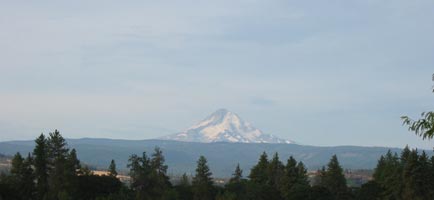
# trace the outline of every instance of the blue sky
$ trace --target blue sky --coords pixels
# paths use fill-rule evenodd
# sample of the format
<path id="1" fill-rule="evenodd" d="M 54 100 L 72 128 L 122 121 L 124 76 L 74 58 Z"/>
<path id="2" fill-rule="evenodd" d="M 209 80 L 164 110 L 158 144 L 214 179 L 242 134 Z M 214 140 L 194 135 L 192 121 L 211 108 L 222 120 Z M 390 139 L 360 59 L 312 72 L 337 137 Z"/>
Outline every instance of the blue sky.
<path id="1" fill-rule="evenodd" d="M 410 133 L 401 124 L 400 115 L 408 115 L 415 118 L 421 112 L 433 109 L 434 95 L 430 92 L 432 85 L 431 76 L 434 72 L 434 1 L 377 0 L 349 1 L 192 1 L 39 1 L 35 2 L 1 1 L 0 7 L 0 140 L 33 139 L 39 134 L 58 129 L 68 138 L 92 137 L 139 139 L 149 139 L 183 130 L 219 108 L 227 108 L 266 132 L 304 144 L 319 145 L 350 145 L 402 147 L 407 144 L 413 147 L 432 149 L 434 141 L 424 141 Z"/>

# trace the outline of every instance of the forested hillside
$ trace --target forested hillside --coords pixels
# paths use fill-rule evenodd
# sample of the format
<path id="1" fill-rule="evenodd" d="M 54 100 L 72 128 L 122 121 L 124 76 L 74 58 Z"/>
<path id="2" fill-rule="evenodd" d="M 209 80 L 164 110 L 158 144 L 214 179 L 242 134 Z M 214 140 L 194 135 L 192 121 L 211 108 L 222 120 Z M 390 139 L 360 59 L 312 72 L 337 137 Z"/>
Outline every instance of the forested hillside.
<path id="1" fill-rule="evenodd" d="M 269 154 L 276 152 L 283 158 L 287 158 L 291 156 L 298 160 L 303 161 L 309 170 L 317 170 L 327 163 L 332 155 L 336 154 L 339 158 L 340 162 L 344 169 L 373 169 L 379 157 L 387 152 L 390 148 L 380 147 L 365 147 L 351 146 L 321 147 L 293 144 L 264 144 L 228 143 L 224 142 L 218 143 L 202 143 L 156 140 L 126 140 L 94 139 L 86 138 L 84 139 L 67 139 L 70 148 L 74 148 L 78 152 L 78 156 L 81 161 L 99 168 L 105 168 L 112 159 L 116 160 L 119 170 L 127 170 L 128 157 L 132 154 L 141 154 L 143 151 L 150 152 L 157 146 L 164 150 L 167 164 L 169 165 L 168 172 L 173 175 L 187 173 L 194 173 L 195 167 L 194 163 L 200 155 L 206 156 L 213 172 L 216 177 L 225 178 L 230 176 L 237 163 L 240 163 L 241 168 L 248 173 L 257 160 L 257 156 L 265 151 Z M 0 152 L 11 155 L 19 152 L 24 155 L 33 150 L 34 146 L 34 141 L 17 141 L 13 142 L 4 142 L 0 143 Z M 391 148 L 392 152 L 400 152 L 402 149 L 395 148 Z M 431 156 L 431 151 L 427 152 Z"/>
<path id="2" fill-rule="evenodd" d="M 130 183 L 123 183 L 119 180 L 115 159 L 107 163 L 108 175 L 96 175 L 80 162 L 76 150 L 69 148 L 65 140 L 57 130 L 46 137 L 42 134 L 35 141 L 35 147 L 32 152 L 24 156 L 17 152 L 12 159 L 11 168 L 8 173 L 2 173 L 0 177 L 0 199 L 17 200 L 39 199 L 43 200 L 84 199 L 88 200 L 141 199 L 206 200 L 216 199 L 221 200 L 250 199 L 278 200 L 303 199 L 312 200 L 329 199 L 334 200 L 391 199 L 415 199 L 428 200 L 434 198 L 434 156 L 430 157 L 424 152 L 420 152 L 406 148 L 399 155 L 390 151 L 379 158 L 374 174 L 374 179 L 364 184 L 360 187 L 349 187 L 337 155 L 332 155 L 327 165 L 321 168 L 313 179 L 309 180 L 305 164 L 291 156 L 282 158 L 277 152 L 269 156 L 266 152 L 261 153 L 256 163 L 246 175 L 238 164 L 234 167 L 232 175 L 228 183 L 222 186 L 215 183 L 214 175 L 205 156 L 198 156 L 195 172 L 190 177 L 185 172 L 180 180 L 171 182 L 168 173 L 168 169 L 163 152 L 159 147 L 155 147 L 153 151 L 129 155 L 127 167 L 129 169 Z"/>

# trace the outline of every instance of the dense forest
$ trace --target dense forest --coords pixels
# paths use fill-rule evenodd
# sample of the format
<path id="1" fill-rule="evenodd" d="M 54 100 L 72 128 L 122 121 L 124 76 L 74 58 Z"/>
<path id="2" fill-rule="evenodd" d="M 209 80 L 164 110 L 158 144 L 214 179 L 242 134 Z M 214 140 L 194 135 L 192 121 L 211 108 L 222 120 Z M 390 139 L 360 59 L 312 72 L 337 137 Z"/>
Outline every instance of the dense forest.
<path id="1" fill-rule="evenodd" d="M 207 163 L 207 159 L 203 155 L 198 159 L 196 171 L 192 178 L 185 174 L 177 181 L 171 181 L 167 173 L 167 167 L 162 150 L 156 147 L 153 153 L 149 155 L 145 152 L 141 155 L 130 155 L 128 165 L 130 180 L 127 184 L 119 180 L 114 159 L 108 165 L 108 175 L 96 175 L 86 166 L 81 164 L 74 149 L 69 149 L 62 135 L 56 130 L 47 137 L 42 134 L 35 140 L 36 145 L 32 153 L 24 156 L 18 153 L 12 159 L 10 172 L 1 174 L 0 179 L 0 199 L 11 200 L 118 200 L 141 199 L 206 200 L 210 199 L 223 200 L 247 199 L 258 200 L 288 200 L 292 199 L 323 200 L 333 200 L 394 199 L 398 200 L 417 199 L 434 199 L 434 157 L 429 158 L 425 153 L 405 148 L 400 155 L 389 152 L 379 158 L 372 180 L 357 188 L 348 186 L 342 168 L 339 163 L 337 156 L 333 156 L 328 164 L 318 171 L 313 179 L 309 179 L 306 168 L 302 162 L 297 162 L 293 157 L 289 157 L 284 164 L 276 152 L 270 159 L 265 152 L 260 156 L 258 162 L 251 170 L 249 175 L 245 177 L 239 165 L 235 168 L 232 176 L 226 185 L 220 187 L 214 183 L 212 173 Z"/>

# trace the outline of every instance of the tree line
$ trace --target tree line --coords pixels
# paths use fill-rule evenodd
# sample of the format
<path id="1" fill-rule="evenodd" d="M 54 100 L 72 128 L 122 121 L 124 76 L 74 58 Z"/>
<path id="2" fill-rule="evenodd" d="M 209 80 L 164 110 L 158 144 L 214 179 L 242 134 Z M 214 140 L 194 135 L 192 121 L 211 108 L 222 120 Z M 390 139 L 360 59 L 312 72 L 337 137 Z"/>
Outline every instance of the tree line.
<path id="1" fill-rule="evenodd" d="M 157 147 L 149 156 L 145 151 L 140 155 L 133 154 L 129 158 L 128 163 L 129 175 L 131 179 L 128 184 L 122 182 L 117 178 L 116 164 L 114 160 L 110 162 L 107 175 L 100 176 L 96 175 L 78 160 L 76 150 L 68 148 L 65 140 L 57 130 L 45 137 L 42 133 L 35 141 L 35 147 L 32 153 L 25 156 L 18 153 L 12 158 L 10 174 L 1 174 L 0 179 L 0 199 L 15 200 L 146 200 L 276 200 L 346 200 L 389 199 L 401 200 L 414 199 L 426 200 L 434 198 L 434 157 L 428 158 L 425 152 L 419 153 L 406 147 L 402 152 L 400 156 L 390 151 L 379 159 L 373 175 L 373 179 L 358 188 L 348 187 L 343 171 L 336 155 L 332 156 L 328 164 L 316 172 L 316 177 L 308 177 L 307 169 L 303 163 L 290 156 L 284 163 L 276 152 L 270 159 L 265 152 L 261 154 L 256 165 L 252 167 L 248 175 L 244 176 L 241 167 L 237 165 L 229 181 L 223 186 L 216 186 L 206 158 L 202 156 L 198 159 L 194 176 L 190 177 L 185 174 L 176 182 L 170 180 L 167 171 L 168 167 L 165 163 L 165 158 L 161 149 Z"/>

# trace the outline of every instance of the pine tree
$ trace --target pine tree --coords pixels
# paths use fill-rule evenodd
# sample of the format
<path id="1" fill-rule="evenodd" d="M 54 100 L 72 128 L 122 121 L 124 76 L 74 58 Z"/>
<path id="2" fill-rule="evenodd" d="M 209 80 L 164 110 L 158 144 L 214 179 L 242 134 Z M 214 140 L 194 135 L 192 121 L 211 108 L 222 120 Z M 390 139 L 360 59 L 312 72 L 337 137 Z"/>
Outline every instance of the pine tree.
<path id="1" fill-rule="evenodd" d="M 384 156 L 382 155 L 378 161 L 375 170 L 374 168 L 373 178 L 375 179 L 377 183 L 381 182 L 381 183 L 383 182 L 385 178 L 384 176 L 385 172 L 384 173 L 386 166 L 386 162 Z"/>
<path id="2" fill-rule="evenodd" d="M 297 165 L 298 174 L 297 175 L 297 184 L 308 186 L 309 186 L 309 182 L 307 172 L 307 170 L 303 162 L 300 161 Z"/>
<path id="3" fill-rule="evenodd" d="M 44 135 L 42 133 L 35 141 L 35 147 L 33 152 L 34 160 L 34 164 L 36 181 L 37 195 L 37 199 L 41 200 L 45 197 L 46 197 L 48 190 L 48 152 L 47 141 Z"/>
<path id="4" fill-rule="evenodd" d="M 385 172 L 386 170 L 386 177 L 389 177 L 385 180 L 384 184 L 386 191 L 385 190 L 386 195 L 385 198 L 392 199 L 400 199 L 402 194 L 403 187 L 402 178 L 403 169 L 402 162 L 400 162 L 397 153 L 394 153 L 393 155 L 389 152 L 386 156 L 386 160 L 387 166 Z M 401 160 L 403 160 L 403 157 L 401 157 Z"/>
<path id="5" fill-rule="evenodd" d="M 304 199 L 309 198 L 305 195 L 307 195 L 308 191 L 310 188 L 307 175 L 307 170 L 302 162 L 297 163 L 297 162 L 291 155 L 285 167 L 284 174 L 282 179 L 282 183 L 280 189 L 281 194 L 284 199 Z"/>
<path id="6" fill-rule="evenodd" d="M 151 181 L 150 176 L 152 172 L 152 168 L 151 166 L 150 159 L 147 157 L 146 152 L 143 152 L 142 157 L 140 157 L 134 154 L 130 156 L 128 165 L 127 166 L 130 170 L 129 174 L 131 178 L 131 187 L 136 193 L 136 199 L 152 199 L 152 196 L 147 189 L 152 185 L 150 185 Z"/>
<path id="7" fill-rule="evenodd" d="M 409 149 L 408 145 L 402 150 L 400 159 L 402 166 L 406 165 L 406 163 L 408 160 L 411 154 L 411 150 Z"/>
<path id="8" fill-rule="evenodd" d="M 151 176 L 150 178 L 153 183 L 151 188 L 152 192 L 151 191 L 153 199 L 158 199 L 162 197 L 165 192 L 171 187 L 171 185 L 169 181 L 169 177 L 167 175 L 167 170 L 168 166 L 165 163 L 165 158 L 163 154 L 163 153 L 159 147 L 155 147 L 154 152 L 151 159 L 150 164 L 152 168 Z"/>
<path id="9" fill-rule="evenodd" d="M 190 182 L 189 178 L 185 172 L 181 177 L 181 178 L 178 185 L 183 186 L 190 186 Z"/>
<path id="10" fill-rule="evenodd" d="M 68 157 L 67 155 L 67 159 L 69 170 L 73 171 L 71 172 L 75 174 L 77 173 L 77 172 L 81 167 L 80 161 L 77 156 L 76 150 L 74 149 L 72 149 L 69 153 Z"/>
<path id="11" fill-rule="evenodd" d="M 278 191 L 281 184 L 282 177 L 284 176 L 284 168 L 285 168 L 281 161 L 279 159 L 278 153 L 276 152 L 273 157 L 268 166 L 268 175 L 269 177 L 268 184 L 274 188 Z"/>
<path id="12" fill-rule="evenodd" d="M 343 173 L 343 170 L 339 163 L 336 155 L 333 155 L 330 161 L 327 166 L 327 170 L 326 171 L 322 182 L 322 186 L 327 188 L 337 199 L 345 199 L 344 196 L 346 196 L 348 191 L 347 190 L 346 180 Z"/>
<path id="13" fill-rule="evenodd" d="M 193 193 L 189 176 L 185 173 L 183 173 L 178 183 L 174 188 L 177 191 L 178 195 L 178 200 L 189 200 L 193 199 Z"/>
<path id="14" fill-rule="evenodd" d="M 263 152 L 259 159 L 258 163 L 252 168 L 249 176 L 250 180 L 251 181 L 258 184 L 266 184 L 269 177 L 268 176 L 268 164 L 269 166 L 268 157 L 266 153 L 267 152 Z"/>
<path id="15" fill-rule="evenodd" d="M 362 185 L 360 188 L 356 193 L 356 198 L 354 199 L 361 200 L 369 200 L 382 199 L 383 188 L 382 188 L 380 184 L 379 184 L 374 180 L 372 180 Z"/>
<path id="16" fill-rule="evenodd" d="M 240 168 L 239 163 L 238 163 L 234 172 L 232 175 L 231 180 L 230 178 L 229 183 L 239 183 L 241 181 L 242 177 L 242 170 Z"/>
<path id="17" fill-rule="evenodd" d="M 418 188 L 417 190 L 418 194 L 421 194 L 421 198 L 424 199 L 429 199 L 430 197 L 434 197 L 434 193 L 433 189 L 434 185 L 433 180 L 431 174 L 431 168 L 429 159 L 425 151 L 422 151 L 422 153 L 419 157 L 418 164 L 419 162 L 419 176 L 420 180 L 418 182 Z"/>
<path id="18" fill-rule="evenodd" d="M 214 188 L 213 185 L 212 174 L 207 164 L 207 160 L 204 156 L 200 156 L 199 160 L 197 162 L 196 174 L 193 178 L 192 184 L 194 192 L 194 199 L 197 200 L 209 200 L 213 199 Z"/>
<path id="19" fill-rule="evenodd" d="M 47 141 L 48 145 L 48 151 L 50 167 L 49 170 L 49 191 L 48 195 L 49 199 L 56 199 L 62 197 L 69 197 L 70 195 L 68 192 L 70 182 L 69 181 L 70 175 L 69 177 L 68 162 L 69 150 L 66 143 L 65 139 L 63 138 L 58 130 L 53 131 L 55 132 L 49 133 L 49 137 Z"/>
<path id="20" fill-rule="evenodd" d="M 312 182 L 312 186 L 316 186 L 321 187 L 323 186 L 324 179 L 326 172 L 325 166 L 321 167 L 323 168 L 317 170 L 316 175 L 313 179 Z"/>
<path id="21" fill-rule="evenodd" d="M 403 169 L 403 190 L 402 195 L 403 199 L 429 199 L 433 196 L 430 193 L 431 188 L 429 187 L 431 183 L 430 184 L 429 177 L 429 166 L 428 159 L 424 151 L 421 156 L 419 156 L 417 150 L 412 150 L 409 155 Z"/>
<path id="22" fill-rule="evenodd" d="M 23 199 L 33 199 L 35 195 L 36 191 L 35 182 L 35 177 L 33 167 L 32 169 L 33 159 L 30 153 L 29 153 L 27 157 L 24 161 L 22 165 L 21 174 L 21 188 L 18 190 L 22 193 Z"/>
<path id="23" fill-rule="evenodd" d="M 407 153 L 401 153 L 401 160 L 396 153 L 394 154 L 389 150 L 386 155 L 381 157 L 374 172 L 374 180 L 384 189 L 382 195 L 383 199 L 400 199 L 402 191 L 403 186 L 402 185 L 402 162 L 407 159 Z"/>
<path id="24" fill-rule="evenodd" d="M 109 173 L 109 176 L 116 177 L 118 174 L 116 170 L 116 165 L 114 160 L 112 159 L 108 169 Z"/>
<path id="25" fill-rule="evenodd" d="M 16 194 L 22 199 L 33 199 L 33 198 L 35 194 L 34 175 L 33 171 L 32 166 L 33 161 L 31 156 L 30 153 L 26 159 L 23 158 L 20 153 L 18 153 L 12 158 L 11 168 L 10 173 L 11 171 L 12 179 L 11 186 L 16 189 L 19 193 L 20 194 Z"/>
<path id="26" fill-rule="evenodd" d="M 23 165 L 24 159 L 18 151 L 14 156 L 11 162 L 11 168 L 10 172 L 11 174 L 16 176 L 20 176 L 20 173 Z"/>
<path id="27" fill-rule="evenodd" d="M 154 153 L 152 155 L 151 163 L 150 163 L 153 170 L 156 174 L 159 180 L 160 184 L 166 184 L 166 186 L 167 186 L 169 178 L 167 175 L 167 171 L 168 167 L 165 163 L 165 158 L 163 154 L 163 153 L 159 147 L 157 147 L 154 149 Z"/>
<path id="28" fill-rule="evenodd" d="M 287 161 L 284 172 L 284 175 L 282 179 L 282 184 L 280 190 L 282 194 L 283 197 L 287 198 L 290 194 L 292 188 L 296 183 L 297 182 L 298 170 L 296 166 L 297 165 L 297 161 L 291 156 L 290 157 Z"/>

